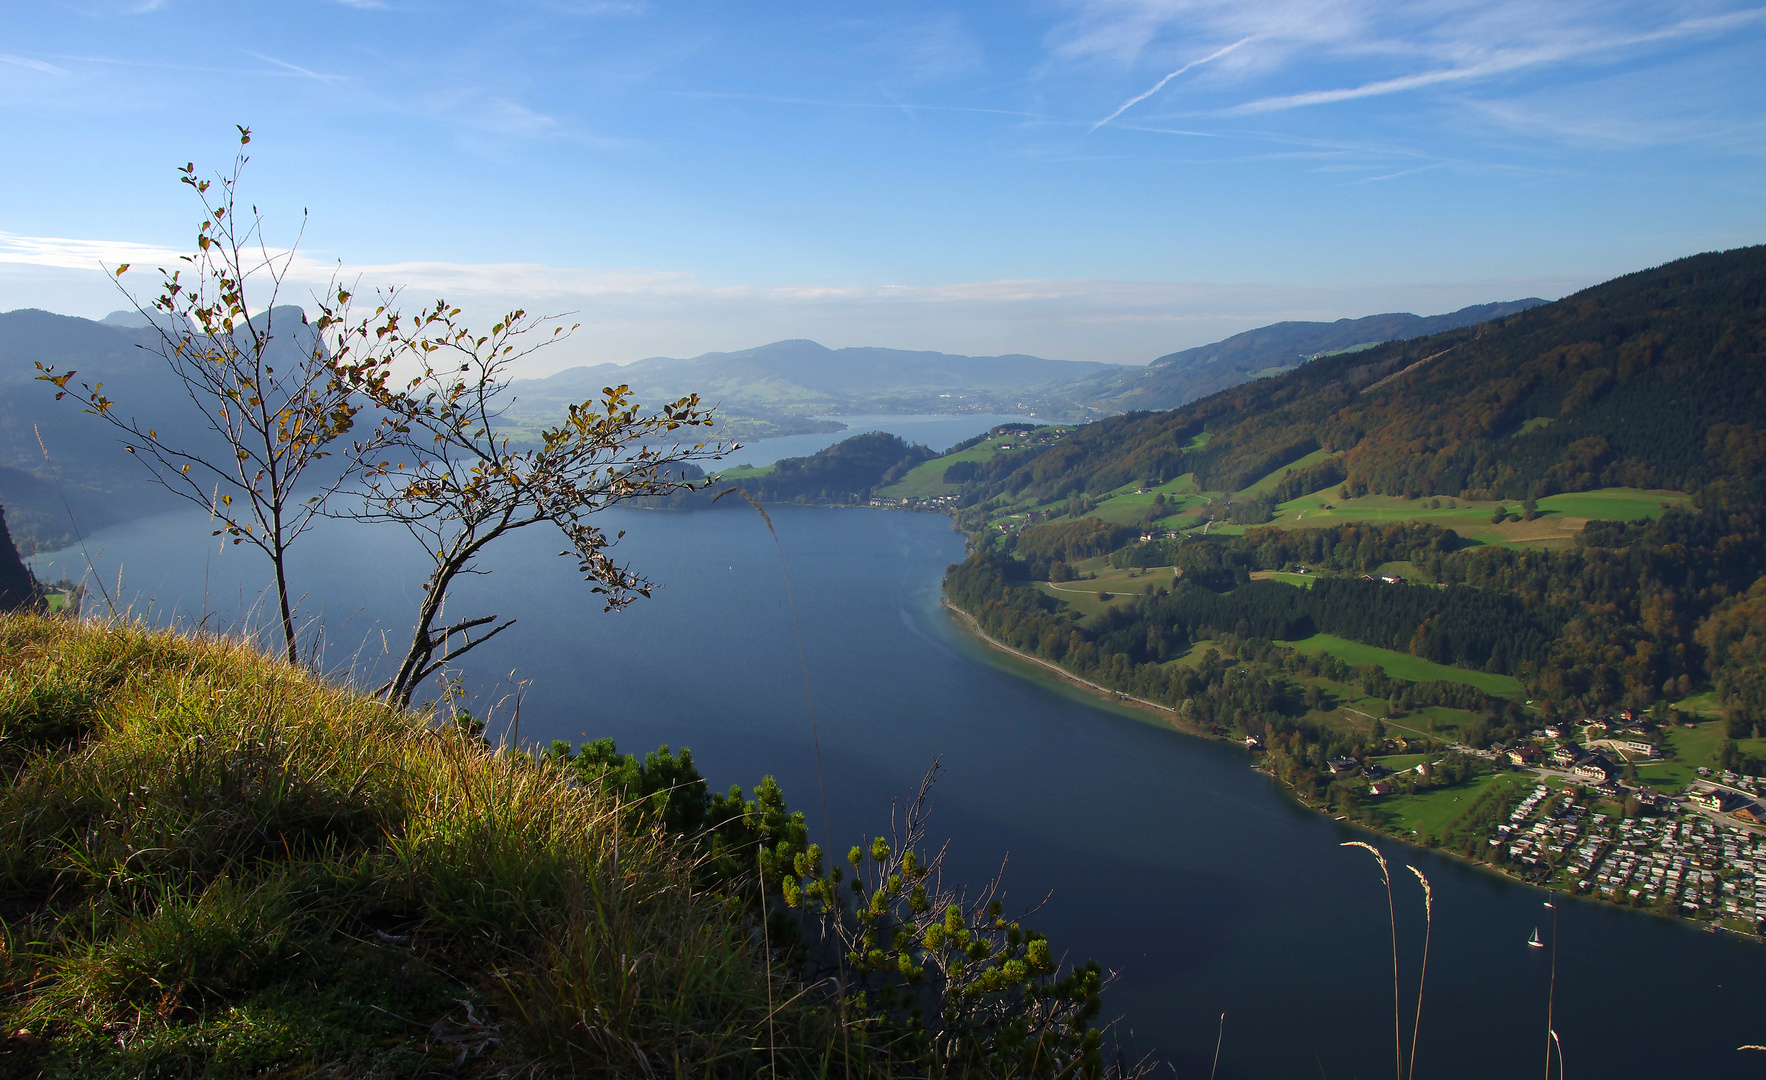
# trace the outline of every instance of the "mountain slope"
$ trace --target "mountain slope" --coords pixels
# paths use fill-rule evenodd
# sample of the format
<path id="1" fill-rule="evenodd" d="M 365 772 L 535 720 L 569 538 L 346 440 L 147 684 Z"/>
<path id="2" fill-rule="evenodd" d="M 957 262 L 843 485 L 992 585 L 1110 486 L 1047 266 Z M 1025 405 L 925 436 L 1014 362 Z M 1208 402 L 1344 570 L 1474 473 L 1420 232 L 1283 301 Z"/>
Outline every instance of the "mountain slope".
<path id="1" fill-rule="evenodd" d="M 1079 492 L 1104 492 L 1141 478 L 1171 479 L 1191 472 L 1204 489 L 1229 492 L 1319 449 L 1336 452 L 1317 488 L 1344 482 L 1356 493 L 1518 498 L 1608 486 L 1689 488 L 1724 478 L 1751 480 L 1766 459 L 1766 253 L 1766 246 L 1695 256 L 1610 281 L 1558 301 L 1470 327 L 1315 360 L 1289 373 L 1240 385 L 1176 411 L 1115 417 L 1087 426 L 1048 450 L 999 462 L 984 490 L 1026 492 L 1052 499 Z"/>
<path id="2" fill-rule="evenodd" d="M 1248 380 L 1282 373 L 1320 355 L 1363 349 L 1382 343 L 1425 336 L 1510 315 L 1547 302 L 1537 297 L 1522 300 L 1476 305 L 1450 313 L 1424 317 L 1406 313 L 1389 313 L 1332 322 L 1288 321 L 1253 329 L 1214 343 L 1166 355 L 1152 361 L 1145 370 L 1107 373 L 1071 390 L 1077 399 L 1103 411 L 1175 408 Z"/>
<path id="3" fill-rule="evenodd" d="M 29 309 L 0 313 L 0 501 L 10 509 L 13 534 L 26 549 L 53 547 L 72 539 L 70 513 L 82 533 L 181 504 L 176 497 L 154 483 L 144 467 L 123 449 L 112 426 L 82 411 L 71 396 L 56 402 L 54 387 L 37 380 L 39 363 L 62 372 L 77 371 L 77 383 L 100 384 L 119 412 L 168 435 L 168 440 L 217 462 L 229 460 L 228 449 L 189 400 L 182 384 L 171 376 L 160 353 L 162 338 L 138 313 L 114 313 L 102 322 Z M 298 307 L 279 307 L 271 313 L 276 326 L 295 328 L 278 334 L 272 348 L 295 353 L 310 332 Z"/>

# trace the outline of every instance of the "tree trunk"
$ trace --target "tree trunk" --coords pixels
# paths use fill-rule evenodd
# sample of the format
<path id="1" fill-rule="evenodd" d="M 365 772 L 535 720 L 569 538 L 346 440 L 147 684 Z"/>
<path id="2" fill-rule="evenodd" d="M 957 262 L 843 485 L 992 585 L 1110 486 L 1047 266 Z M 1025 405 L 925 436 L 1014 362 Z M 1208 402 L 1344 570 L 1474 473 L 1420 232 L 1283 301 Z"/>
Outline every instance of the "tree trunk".
<path id="1" fill-rule="evenodd" d="M 286 645 L 286 659 L 291 664 L 298 664 L 295 630 L 288 593 L 288 586 L 285 574 L 284 555 L 279 549 L 272 557 L 275 573 L 275 582 L 280 610 L 281 623 Z"/>

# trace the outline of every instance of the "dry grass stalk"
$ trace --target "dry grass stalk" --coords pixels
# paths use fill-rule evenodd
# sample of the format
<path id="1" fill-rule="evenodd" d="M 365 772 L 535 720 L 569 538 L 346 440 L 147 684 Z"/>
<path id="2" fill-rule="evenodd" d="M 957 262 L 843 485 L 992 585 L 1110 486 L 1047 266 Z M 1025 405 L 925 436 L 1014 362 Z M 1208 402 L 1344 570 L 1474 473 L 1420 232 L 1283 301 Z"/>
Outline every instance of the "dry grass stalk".
<path id="1" fill-rule="evenodd" d="M 1430 944 L 1432 936 L 1432 887 L 1425 875 L 1415 867 L 1407 864 L 1407 867 L 1420 882 L 1424 891 L 1425 909 L 1425 939 L 1416 1002 L 1408 1078 L 1414 1080 L 1416 1055 L 1420 1028 L 1420 1015 L 1425 987 Z"/>
<path id="2" fill-rule="evenodd" d="M 1382 876 L 1382 881 L 1387 893 L 1391 943 L 1394 1001 L 1394 1043 L 1396 1080 L 1404 1080 L 1401 1028 L 1401 1007 L 1395 910 L 1389 867 L 1382 853 L 1372 845 L 1361 841 L 1349 841 L 1339 846 L 1365 849 L 1377 860 Z"/>

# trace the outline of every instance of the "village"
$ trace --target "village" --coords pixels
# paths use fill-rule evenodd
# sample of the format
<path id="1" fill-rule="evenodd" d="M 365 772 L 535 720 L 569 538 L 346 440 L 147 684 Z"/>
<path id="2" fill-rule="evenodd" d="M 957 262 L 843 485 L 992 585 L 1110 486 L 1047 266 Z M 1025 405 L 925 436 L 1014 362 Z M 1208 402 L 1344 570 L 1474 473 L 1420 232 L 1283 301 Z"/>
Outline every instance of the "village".
<path id="1" fill-rule="evenodd" d="M 1668 793 L 1638 781 L 1638 767 L 1661 762 L 1664 732 L 1645 717 L 1629 711 L 1577 725 L 1550 725 L 1532 732 L 1532 739 L 1482 748 L 1450 744 L 1447 754 L 1405 770 L 1428 776 L 1452 754 L 1479 759 L 1502 771 L 1518 770 L 1538 780 L 1483 840 L 1485 861 L 1530 883 L 1758 935 L 1766 922 L 1766 890 L 1756 891 L 1756 876 L 1766 864 L 1766 810 L 1759 804 L 1760 780 L 1731 771 L 1698 766 L 1693 779 Z M 1376 799 L 1398 791 L 1398 775 L 1376 761 L 1339 758 L 1327 763 L 1334 775 L 1356 774 L 1368 780 L 1366 794 Z"/>

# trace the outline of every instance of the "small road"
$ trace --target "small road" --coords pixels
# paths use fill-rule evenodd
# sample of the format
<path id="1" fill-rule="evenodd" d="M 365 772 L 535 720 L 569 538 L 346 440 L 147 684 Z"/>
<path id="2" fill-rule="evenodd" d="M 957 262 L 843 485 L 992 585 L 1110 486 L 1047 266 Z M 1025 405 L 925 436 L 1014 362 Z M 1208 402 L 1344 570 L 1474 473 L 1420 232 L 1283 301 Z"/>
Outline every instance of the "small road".
<path id="1" fill-rule="evenodd" d="M 1053 582 L 1040 582 L 1036 584 L 1043 584 L 1056 591 L 1080 594 L 1094 594 L 1099 591 L 1110 591 L 1106 588 L 1102 588 L 1098 586 L 1077 588 L 1065 588 Z M 1125 591 L 1120 595 L 1136 595 Z M 1143 580 L 1141 579 L 1124 579 L 1128 580 Z M 1142 575 L 1144 579 L 1148 575 Z"/>
<path id="2" fill-rule="evenodd" d="M 1365 718 L 1383 723 L 1388 727 L 1394 727 L 1417 734 L 1433 740 L 1437 737 L 1429 732 L 1402 724 L 1385 717 L 1377 717 L 1347 706 L 1338 706 L 1344 711 L 1356 714 Z M 1450 742 L 1447 746 L 1450 751 L 1467 752 L 1472 748 Z"/>

